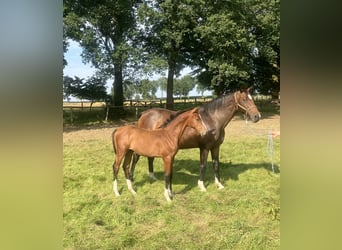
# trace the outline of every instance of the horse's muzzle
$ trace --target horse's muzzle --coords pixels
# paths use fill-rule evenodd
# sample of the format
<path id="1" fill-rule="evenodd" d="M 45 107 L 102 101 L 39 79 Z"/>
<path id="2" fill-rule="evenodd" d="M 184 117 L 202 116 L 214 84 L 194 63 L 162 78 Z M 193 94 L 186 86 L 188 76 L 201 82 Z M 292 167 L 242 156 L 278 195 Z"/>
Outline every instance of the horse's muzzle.
<path id="1" fill-rule="evenodd" d="M 261 119 L 261 115 L 262 114 L 258 113 L 256 114 L 255 114 L 251 116 L 251 120 L 255 123 L 259 121 Z"/>

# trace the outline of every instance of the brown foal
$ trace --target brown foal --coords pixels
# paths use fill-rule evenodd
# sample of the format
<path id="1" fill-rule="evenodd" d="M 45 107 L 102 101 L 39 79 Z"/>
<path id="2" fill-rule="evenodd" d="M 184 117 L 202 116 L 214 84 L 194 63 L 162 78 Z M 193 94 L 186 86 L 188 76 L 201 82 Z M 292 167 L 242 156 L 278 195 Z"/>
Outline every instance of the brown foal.
<path id="1" fill-rule="evenodd" d="M 179 147 L 179 140 L 183 133 L 186 127 L 190 127 L 196 130 L 202 137 L 207 131 L 206 125 L 203 122 L 197 108 L 191 110 L 177 113 L 175 116 L 168 121 L 166 121 L 163 127 L 155 130 L 148 130 L 131 125 L 124 126 L 116 129 L 113 131 L 112 136 L 113 145 L 116 158 L 113 164 L 113 173 L 114 179 L 113 186 L 113 190 L 116 196 L 120 195 L 118 191 L 117 182 L 119 167 L 124 156 L 125 157 L 123 167 L 125 174 L 127 185 L 131 193 L 136 194 L 132 186 L 130 178 L 130 164 L 133 152 L 137 153 L 139 155 L 150 157 L 159 157 L 163 158 L 164 168 L 165 184 L 164 195 L 167 201 L 171 201 L 172 197 L 172 171 L 174 159 Z"/>

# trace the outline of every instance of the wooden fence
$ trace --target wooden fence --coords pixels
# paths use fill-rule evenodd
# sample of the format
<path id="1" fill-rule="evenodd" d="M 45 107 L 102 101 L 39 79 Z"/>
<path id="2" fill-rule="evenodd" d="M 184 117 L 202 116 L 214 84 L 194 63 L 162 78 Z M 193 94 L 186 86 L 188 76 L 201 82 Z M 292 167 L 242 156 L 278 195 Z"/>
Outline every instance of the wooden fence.
<path id="1" fill-rule="evenodd" d="M 91 102 L 87 101 L 82 102 L 78 101 L 79 102 L 63 102 L 63 109 L 64 113 L 69 113 L 69 119 L 73 124 L 74 111 L 78 111 L 88 112 L 92 110 L 101 110 L 105 111 L 105 120 L 108 121 L 108 115 L 109 109 L 114 106 L 109 105 L 104 102 L 94 102 L 91 106 Z M 165 108 L 166 104 L 166 100 L 164 97 L 163 99 L 147 100 L 125 100 L 123 108 L 133 111 L 133 109 L 137 118 L 139 113 L 147 109 L 154 108 L 158 107 Z M 174 102 L 176 105 L 187 104 L 200 105 L 210 101 L 214 98 L 211 95 L 206 97 L 198 97 L 178 98 L 174 98 Z M 256 103 L 267 100 L 271 101 L 270 96 L 263 96 L 259 95 L 254 97 Z"/>

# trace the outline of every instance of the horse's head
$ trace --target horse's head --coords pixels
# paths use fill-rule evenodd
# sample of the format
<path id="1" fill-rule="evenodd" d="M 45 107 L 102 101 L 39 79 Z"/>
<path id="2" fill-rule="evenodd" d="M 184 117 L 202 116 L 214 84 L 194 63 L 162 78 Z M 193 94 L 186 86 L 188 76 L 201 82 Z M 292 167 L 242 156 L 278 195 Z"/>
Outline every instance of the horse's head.
<path id="1" fill-rule="evenodd" d="M 250 117 L 253 122 L 257 122 L 260 120 L 261 116 L 261 115 L 256 106 L 250 93 L 251 88 L 248 88 L 248 89 L 235 92 L 234 95 L 235 101 L 239 109 L 244 112 Z"/>
<path id="2" fill-rule="evenodd" d="M 200 114 L 199 113 L 199 109 L 197 108 L 195 108 L 190 111 L 190 112 L 188 120 L 188 124 L 187 125 L 193 128 L 202 136 L 206 134 L 207 132 L 207 127 L 201 118 Z"/>

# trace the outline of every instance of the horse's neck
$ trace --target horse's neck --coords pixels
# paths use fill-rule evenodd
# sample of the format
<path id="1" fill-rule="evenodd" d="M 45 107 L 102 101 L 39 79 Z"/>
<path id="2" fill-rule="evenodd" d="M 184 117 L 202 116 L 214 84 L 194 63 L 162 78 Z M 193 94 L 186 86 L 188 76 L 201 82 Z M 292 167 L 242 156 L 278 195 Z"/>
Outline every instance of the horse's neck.
<path id="1" fill-rule="evenodd" d="M 168 134 L 169 135 L 171 140 L 174 140 L 178 145 L 178 142 L 181 136 L 185 129 L 186 125 L 185 123 L 186 119 L 185 114 L 181 114 L 168 124 L 164 129 Z"/>
<path id="2" fill-rule="evenodd" d="M 233 94 L 223 97 L 222 104 L 223 105 L 217 105 L 215 110 L 214 111 L 209 113 L 209 115 L 215 122 L 216 129 L 217 128 L 225 128 L 230 121 L 231 121 L 237 110 L 236 105 L 235 99 L 234 98 L 234 94 Z"/>

